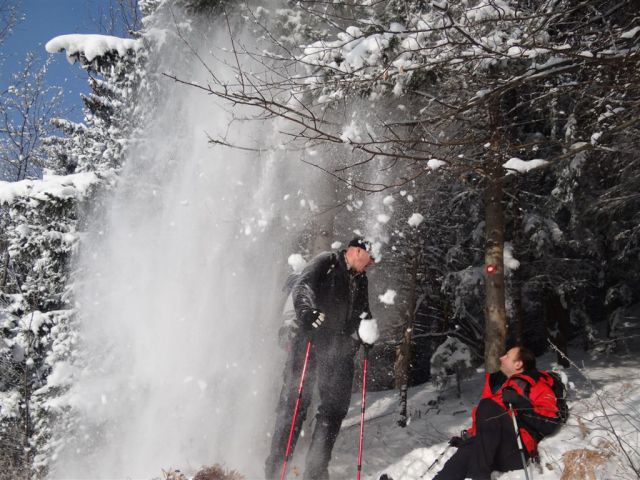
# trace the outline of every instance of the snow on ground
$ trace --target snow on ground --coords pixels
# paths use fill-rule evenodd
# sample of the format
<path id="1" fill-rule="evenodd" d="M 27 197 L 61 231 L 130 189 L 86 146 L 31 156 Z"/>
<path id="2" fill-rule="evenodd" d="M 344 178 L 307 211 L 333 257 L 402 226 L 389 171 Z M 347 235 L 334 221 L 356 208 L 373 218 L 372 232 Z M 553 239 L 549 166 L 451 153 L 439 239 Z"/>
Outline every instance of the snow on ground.
<path id="1" fill-rule="evenodd" d="M 569 402 L 571 414 L 567 425 L 555 435 L 544 440 L 540 445 L 541 463 L 529 469 L 532 478 L 540 480 L 559 479 L 566 468 L 563 454 L 574 451 L 573 470 L 594 465 L 595 479 L 637 478 L 629 466 L 628 454 L 636 466 L 640 465 L 639 446 L 640 418 L 638 407 L 640 403 L 640 360 L 632 357 L 619 357 L 609 356 L 598 360 L 580 359 L 581 370 L 588 376 L 588 380 L 574 367 L 564 370 L 570 383 Z M 470 425 L 470 412 L 479 399 L 484 374 L 479 373 L 462 384 L 462 398 L 456 398 L 453 382 L 444 392 L 440 401 L 435 387 L 429 383 L 411 388 L 409 394 L 410 423 L 405 429 L 396 425 L 398 406 L 396 391 L 372 392 L 367 395 L 363 471 L 363 479 L 376 480 L 385 472 L 395 480 L 431 479 L 456 449 L 450 447 L 440 461 L 427 473 L 428 468 L 446 448 L 448 439 Z M 332 480 L 351 479 L 356 477 L 359 426 L 361 407 L 361 393 L 354 393 L 351 406 L 337 441 L 330 470 Z M 310 434 L 300 439 L 300 443 L 290 466 L 303 471 L 304 461 L 302 456 L 307 447 Z M 525 478 L 523 471 L 493 474 L 495 480 L 520 480 Z M 549 354 L 538 360 L 540 368 L 550 369 L 552 356 Z M 587 471 L 577 470 L 572 478 L 589 478 Z M 590 449 L 580 453 L 577 449 Z"/>

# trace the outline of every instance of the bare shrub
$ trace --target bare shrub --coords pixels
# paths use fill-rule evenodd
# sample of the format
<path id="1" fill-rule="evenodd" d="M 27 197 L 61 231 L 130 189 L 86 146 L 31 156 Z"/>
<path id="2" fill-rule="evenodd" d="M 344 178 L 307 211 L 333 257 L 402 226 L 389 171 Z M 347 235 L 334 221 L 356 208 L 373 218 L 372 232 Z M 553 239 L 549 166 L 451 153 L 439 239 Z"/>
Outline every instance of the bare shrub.
<path id="1" fill-rule="evenodd" d="M 219 464 L 215 464 L 210 467 L 204 467 L 199 470 L 196 474 L 193 480 L 245 480 L 245 477 L 236 471 L 226 469 Z"/>
<path id="2" fill-rule="evenodd" d="M 597 480 L 596 469 L 600 466 L 604 464 L 611 455 L 611 451 L 604 449 L 600 451 L 584 448 L 582 449 L 576 449 L 568 451 L 563 454 L 564 465 L 564 469 L 561 480 Z"/>

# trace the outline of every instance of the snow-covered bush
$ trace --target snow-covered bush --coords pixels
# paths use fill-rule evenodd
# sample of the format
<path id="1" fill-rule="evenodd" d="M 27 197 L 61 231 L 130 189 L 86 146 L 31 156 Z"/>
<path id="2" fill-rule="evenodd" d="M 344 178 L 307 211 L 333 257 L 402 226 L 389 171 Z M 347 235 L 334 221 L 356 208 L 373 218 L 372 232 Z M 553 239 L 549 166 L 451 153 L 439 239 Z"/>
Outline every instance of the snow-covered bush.
<path id="1" fill-rule="evenodd" d="M 455 337 L 447 336 L 446 340 L 437 348 L 431 358 L 431 369 L 432 381 L 442 389 L 446 388 L 451 378 L 455 376 L 458 397 L 460 395 L 460 383 L 462 379 L 467 378 L 475 372 L 472 361 L 472 355 L 468 346 Z"/>

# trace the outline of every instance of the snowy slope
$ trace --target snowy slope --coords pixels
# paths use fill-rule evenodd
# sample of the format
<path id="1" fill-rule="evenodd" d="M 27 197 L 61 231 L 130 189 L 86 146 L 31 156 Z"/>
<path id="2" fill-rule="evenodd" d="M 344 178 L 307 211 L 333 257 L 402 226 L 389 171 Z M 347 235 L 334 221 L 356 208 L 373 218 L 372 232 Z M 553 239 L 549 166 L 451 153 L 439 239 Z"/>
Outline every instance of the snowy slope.
<path id="1" fill-rule="evenodd" d="M 571 416 L 566 426 L 556 435 L 540 443 L 541 464 L 530 469 L 533 479 L 560 479 L 566 468 L 570 468 L 566 478 L 589 478 L 590 468 L 598 479 L 619 478 L 638 478 L 629 465 L 630 458 L 636 467 L 640 464 L 639 446 L 640 416 L 638 409 L 640 398 L 640 361 L 632 357 L 610 357 L 597 360 L 585 359 L 579 361 L 580 371 L 574 366 L 565 371 L 570 382 L 569 401 Z M 375 392 L 367 396 L 363 474 L 364 479 L 378 479 L 384 471 L 395 480 L 431 479 L 455 449 L 450 448 L 440 462 L 427 474 L 428 468 L 446 447 L 448 439 L 470 425 L 470 412 L 478 400 L 483 375 L 479 373 L 462 385 L 462 398 L 456 399 L 453 387 L 444 393 L 441 401 L 433 405 L 438 394 L 430 383 L 410 389 L 409 408 L 412 422 L 404 429 L 396 425 L 397 399 L 395 392 Z M 330 471 L 332 480 L 356 478 L 356 471 L 360 410 L 360 396 L 356 393 L 336 445 Z M 494 474 L 494 478 L 502 480 L 525 479 L 521 471 L 502 474 Z M 550 368 L 550 355 L 538 360 L 541 368 Z M 294 458 L 292 464 L 302 470 L 303 458 Z M 569 455 L 573 460 L 565 463 L 564 453 Z M 297 451 L 303 451 L 304 438 Z M 585 448 L 591 451 L 576 451 Z"/>
<path id="2" fill-rule="evenodd" d="M 561 431 L 539 443 L 540 463 L 529 467 L 530 478 L 540 480 L 581 480 L 636 479 L 640 477 L 634 470 L 640 465 L 640 360 L 632 355 L 603 357 L 598 359 L 582 358 L 577 354 L 572 357 L 580 359 L 570 368 L 562 371 L 569 383 L 570 419 Z M 484 375 L 480 372 L 462 384 L 462 398 L 456 398 L 454 385 L 440 394 L 432 384 L 419 385 L 409 390 L 409 406 L 410 424 L 404 429 L 397 425 L 398 397 L 395 391 L 373 392 L 367 395 L 364 454 L 362 476 L 363 480 L 378 480 L 384 472 L 394 480 L 431 480 L 456 449 L 447 447 L 448 439 L 470 425 L 470 413 L 479 398 Z M 336 443 L 330 468 L 331 480 L 356 479 L 359 428 L 361 408 L 361 393 L 353 395 L 350 409 Z M 304 454 L 308 445 L 313 420 L 307 420 L 295 454 L 288 464 L 287 479 L 294 480 L 302 478 L 304 467 Z M 525 474 L 521 471 L 504 473 L 494 472 L 492 480 L 525 480 Z M 537 360 L 540 368 L 552 369 L 551 354 Z M 243 472 L 248 480 L 260 480 L 260 476 Z M 182 473 L 162 478 L 188 479 Z M 256 459 L 256 471 L 261 471 L 262 459 Z M 196 473 L 187 467 L 183 472 Z"/>

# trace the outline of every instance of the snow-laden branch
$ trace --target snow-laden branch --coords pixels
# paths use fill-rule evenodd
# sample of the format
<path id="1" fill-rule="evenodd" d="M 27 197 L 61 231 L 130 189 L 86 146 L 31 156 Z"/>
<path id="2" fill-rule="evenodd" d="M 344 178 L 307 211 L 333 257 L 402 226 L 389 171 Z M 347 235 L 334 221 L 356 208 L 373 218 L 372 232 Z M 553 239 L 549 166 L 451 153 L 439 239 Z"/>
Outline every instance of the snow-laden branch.
<path id="1" fill-rule="evenodd" d="M 105 35 L 91 34 L 69 34 L 55 37 L 47 42 L 45 46 L 46 51 L 50 53 L 56 53 L 65 51 L 68 62 L 72 64 L 82 55 L 89 62 L 110 52 L 114 52 L 123 57 L 132 52 L 137 52 L 143 45 L 141 39 L 131 39 Z"/>

